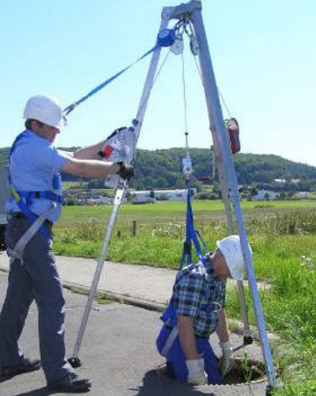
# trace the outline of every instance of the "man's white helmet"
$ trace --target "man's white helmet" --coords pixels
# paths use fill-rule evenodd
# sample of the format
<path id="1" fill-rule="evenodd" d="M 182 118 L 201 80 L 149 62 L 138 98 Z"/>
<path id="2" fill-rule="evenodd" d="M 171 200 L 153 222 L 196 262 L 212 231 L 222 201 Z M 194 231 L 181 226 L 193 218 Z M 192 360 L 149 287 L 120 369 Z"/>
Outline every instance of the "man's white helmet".
<path id="1" fill-rule="evenodd" d="M 30 98 L 26 104 L 23 117 L 26 119 L 34 119 L 56 128 L 62 128 L 64 125 L 64 118 L 62 109 L 58 102 L 55 98 L 48 96 L 37 95 Z"/>
<path id="2" fill-rule="evenodd" d="M 238 235 L 231 235 L 217 242 L 217 246 L 221 251 L 225 258 L 226 263 L 229 269 L 232 276 L 236 280 L 242 280 L 244 276 L 245 272 L 245 265 L 243 257 L 241 248 L 240 239 Z M 248 245 L 251 253 L 252 255 L 252 251 L 250 245 Z"/>

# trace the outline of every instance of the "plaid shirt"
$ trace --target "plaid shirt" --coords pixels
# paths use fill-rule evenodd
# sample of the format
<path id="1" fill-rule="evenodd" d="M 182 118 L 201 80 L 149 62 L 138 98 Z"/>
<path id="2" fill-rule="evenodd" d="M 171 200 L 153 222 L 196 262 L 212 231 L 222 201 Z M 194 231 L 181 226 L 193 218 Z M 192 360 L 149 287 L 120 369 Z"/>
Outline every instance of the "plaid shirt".
<path id="1" fill-rule="evenodd" d="M 171 303 L 177 317 L 180 316 L 188 316 L 194 318 L 194 331 L 196 336 L 208 337 L 215 331 L 218 320 L 218 311 L 225 306 L 226 285 L 226 281 L 216 277 L 213 270 L 211 261 L 207 261 L 207 269 L 200 260 L 198 263 L 189 265 L 180 270 L 178 274 L 173 289 L 173 293 Z M 172 327 L 172 321 L 170 317 L 165 324 Z"/>

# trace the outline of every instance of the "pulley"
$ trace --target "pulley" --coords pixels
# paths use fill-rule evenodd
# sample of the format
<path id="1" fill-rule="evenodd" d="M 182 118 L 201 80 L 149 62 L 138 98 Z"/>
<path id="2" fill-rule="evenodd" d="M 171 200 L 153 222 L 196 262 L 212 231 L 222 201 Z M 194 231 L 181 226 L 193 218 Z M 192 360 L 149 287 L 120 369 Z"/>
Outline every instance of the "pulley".
<path id="1" fill-rule="evenodd" d="M 187 154 L 182 160 L 183 169 L 183 173 L 188 176 L 190 176 L 192 172 L 192 162 L 190 156 Z"/>
<path id="2" fill-rule="evenodd" d="M 157 42 L 160 47 L 168 47 L 172 46 L 176 39 L 176 33 L 174 29 L 163 29 L 158 33 Z"/>
<path id="3" fill-rule="evenodd" d="M 184 35 L 178 32 L 176 35 L 174 43 L 171 45 L 170 49 L 173 54 L 177 55 L 182 54 L 184 50 L 183 36 Z"/>

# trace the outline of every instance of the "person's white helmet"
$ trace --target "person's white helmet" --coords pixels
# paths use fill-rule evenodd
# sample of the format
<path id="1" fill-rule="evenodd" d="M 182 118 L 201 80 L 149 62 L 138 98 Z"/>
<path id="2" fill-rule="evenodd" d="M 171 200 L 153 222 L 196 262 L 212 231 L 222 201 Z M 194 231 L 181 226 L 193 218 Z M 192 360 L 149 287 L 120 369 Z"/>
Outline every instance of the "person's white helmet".
<path id="1" fill-rule="evenodd" d="M 230 271 L 232 277 L 236 280 L 242 280 L 244 276 L 245 272 L 245 265 L 241 248 L 240 239 L 238 235 L 231 235 L 217 242 L 217 246 L 221 251 L 225 258 L 226 263 Z M 252 255 L 252 251 L 250 245 L 248 245 L 251 253 Z"/>
<path id="2" fill-rule="evenodd" d="M 65 119 L 64 118 L 62 109 L 57 100 L 53 97 L 49 96 L 38 95 L 30 98 L 25 106 L 23 118 L 28 119 L 34 119 L 56 128 L 63 128 Z"/>

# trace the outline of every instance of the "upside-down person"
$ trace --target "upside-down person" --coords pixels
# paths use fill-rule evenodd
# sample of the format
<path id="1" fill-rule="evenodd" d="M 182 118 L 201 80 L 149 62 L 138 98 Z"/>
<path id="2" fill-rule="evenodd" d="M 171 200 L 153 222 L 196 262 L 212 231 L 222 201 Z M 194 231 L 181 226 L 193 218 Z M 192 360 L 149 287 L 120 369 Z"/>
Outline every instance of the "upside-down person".
<path id="1" fill-rule="evenodd" d="M 225 312 L 225 285 L 227 277 L 242 281 L 245 271 L 245 267 L 241 249 L 239 236 L 232 235 L 217 242 L 217 247 L 214 253 L 205 255 L 205 265 L 200 261 L 182 268 L 177 275 L 169 305 L 162 318 L 164 324 L 158 336 L 156 342 L 159 353 L 166 358 L 166 373 L 181 381 L 196 385 L 221 383 L 223 376 L 230 370 L 231 350 Z M 222 351 L 222 357 L 219 361 L 214 353 L 209 340 L 210 335 L 215 332 L 217 333 Z"/>
<path id="2" fill-rule="evenodd" d="M 60 279 L 56 268 L 54 255 L 52 249 L 52 225 L 60 217 L 62 201 L 62 191 L 60 171 L 86 177 L 103 178 L 107 175 L 116 173 L 126 180 L 134 175 L 133 167 L 123 163 L 105 162 L 97 159 L 103 143 L 81 149 L 72 154 L 55 149 L 53 143 L 64 124 L 63 110 L 56 100 L 48 96 L 34 96 L 28 100 L 24 112 L 26 130 L 15 139 L 10 152 L 9 167 L 11 198 L 7 204 L 8 224 L 6 231 L 6 242 L 10 259 L 10 268 L 8 288 L 0 317 L 0 378 L 7 379 L 19 374 L 36 370 L 43 367 L 48 387 L 53 391 L 68 392 L 88 392 L 92 384 L 88 379 L 79 379 L 65 358 L 64 323 L 65 302 Z M 39 337 L 41 360 L 32 360 L 24 356 L 23 352 L 19 345 L 19 340 L 29 308 L 33 300 L 37 303 L 39 320 Z"/>

